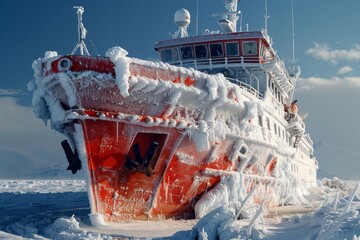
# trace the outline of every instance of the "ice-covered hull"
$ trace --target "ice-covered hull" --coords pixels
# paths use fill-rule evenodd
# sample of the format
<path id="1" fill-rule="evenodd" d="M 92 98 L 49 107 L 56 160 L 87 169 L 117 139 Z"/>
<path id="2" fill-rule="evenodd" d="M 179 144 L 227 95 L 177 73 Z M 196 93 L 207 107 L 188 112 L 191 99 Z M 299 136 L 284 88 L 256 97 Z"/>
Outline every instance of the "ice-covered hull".
<path id="1" fill-rule="evenodd" d="M 125 71 L 115 73 L 118 66 L 105 58 L 77 56 L 67 56 L 47 59 L 40 61 L 33 103 L 38 108 L 46 109 L 37 116 L 45 120 L 50 119 L 54 128 L 67 136 L 74 152 L 83 163 L 89 176 L 89 193 L 92 213 L 100 213 L 108 223 L 132 219 L 142 220 L 170 218 L 193 218 L 195 204 L 217 185 L 226 176 L 234 174 L 242 174 L 243 192 L 249 192 L 255 185 L 260 186 L 253 197 L 257 203 L 266 200 L 267 206 L 278 205 L 278 198 L 273 197 L 276 183 L 274 176 L 279 155 L 275 154 L 278 147 L 271 139 L 265 139 L 254 124 L 260 107 L 260 99 L 247 91 L 218 77 L 216 83 L 211 75 L 163 64 L 157 64 L 124 58 L 129 64 Z M 69 62 L 65 69 L 60 67 L 65 60 Z M 128 85 L 122 88 L 119 76 L 121 81 L 127 81 Z"/>

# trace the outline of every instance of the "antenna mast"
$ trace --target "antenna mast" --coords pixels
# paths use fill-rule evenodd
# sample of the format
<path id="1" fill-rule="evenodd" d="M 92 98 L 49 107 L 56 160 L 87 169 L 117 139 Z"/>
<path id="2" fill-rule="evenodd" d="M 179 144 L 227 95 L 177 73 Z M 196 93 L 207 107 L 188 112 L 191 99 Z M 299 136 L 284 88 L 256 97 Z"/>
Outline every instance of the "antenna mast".
<path id="1" fill-rule="evenodd" d="M 77 9 L 78 21 L 78 37 L 79 39 L 77 44 L 73 50 L 71 54 L 72 56 L 80 47 L 80 55 L 90 55 L 84 41 L 85 40 L 87 31 L 84 26 L 82 22 L 82 15 L 84 12 L 84 8 L 81 6 L 75 6 L 72 8 Z"/>
<path id="2" fill-rule="evenodd" d="M 292 102 L 294 95 L 296 83 L 299 78 L 301 71 L 299 66 L 296 67 L 295 64 L 295 29 L 294 10 L 294 5 L 293 0 L 291 0 L 292 16 L 292 68 L 290 74 L 290 79 L 292 79 L 294 86 L 292 90 L 290 92 L 288 103 L 289 105 Z"/>
<path id="3" fill-rule="evenodd" d="M 269 20 L 268 11 L 267 0 L 265 0 L 265 13 L 264 17 L 265 21 L 265 34 L 267 37 L 268 33 L 268 18 Z"/>
<path id="4" fill-rule="evenodd" d="M 199 0 L 197 0 L 196 15 L 196 36 L 198 36 L 198 25 L 199 21 L 198 16 L 199 18 L 198 14 L 199 16 Z"/>
<path id="5" fill-rule="evenodd" d="M 295 74 L 295 32 L 294 15 L 294 5 L 293 0 L 291 0 L 292 14 L 292 49 L 293 47 L 292 52 L 292 67 Z"/>
<path id="6" fill-rule="evenodd" d="M 222 0 L 223 3 L 228 11 L 228 12 L 213 14 L 211 15 L 214 17 L 220 16 L 221 17 L 218 21 L 218 23 L 225 33 L 234 32 L 238 31 L 237 30 L 237 21 L 239 20 L 239 16 L 242 12 L 237 10 L 238 2 L 241 0 Z M 241 25 L 240 28 L 241 30 Z"/>

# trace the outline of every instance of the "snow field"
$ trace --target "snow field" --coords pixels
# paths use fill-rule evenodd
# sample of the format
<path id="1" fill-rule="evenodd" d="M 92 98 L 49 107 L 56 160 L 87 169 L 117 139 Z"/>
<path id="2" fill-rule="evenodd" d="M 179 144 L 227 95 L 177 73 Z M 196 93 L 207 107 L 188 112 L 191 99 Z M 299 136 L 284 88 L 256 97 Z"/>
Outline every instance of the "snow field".
<path id="1" fill-rule="evenodd" d="M 360 194 L 359 185 L 355 182 L 342 181 L 335 178 L 331 181 L 347 186 L 346 190 L 342 190 L 334 184 L 330 187 L 322 185 L 309 189 L 309 195 L 305 196 L 308 202 L 306 206 L 288 206 L 280 207 L 268 215 L 261 211 L 259 206 L 255 206 L 253 214 L 246 218 L 236 209 L 230 205 L 225 205 L 214 209 L 199 220 L 170 220 L 155 222 L 126 222 L 119 224 L 109 224 L 99 227 L 91 227 L 88 215 L 90 211 L 87 197 L 85 181 L 61 180 L 0 180 L 0 239 L 60 239 L 64 240 L 75 239 L 179 239 L 251 239 L 255 240 L 260 239 L 309 239 L 322 240 L 341 239 L 360 240 Z M 308 214 L 309 209 L 315 209 Z M 242 218 L 237 220 L 236 215 Z"/>

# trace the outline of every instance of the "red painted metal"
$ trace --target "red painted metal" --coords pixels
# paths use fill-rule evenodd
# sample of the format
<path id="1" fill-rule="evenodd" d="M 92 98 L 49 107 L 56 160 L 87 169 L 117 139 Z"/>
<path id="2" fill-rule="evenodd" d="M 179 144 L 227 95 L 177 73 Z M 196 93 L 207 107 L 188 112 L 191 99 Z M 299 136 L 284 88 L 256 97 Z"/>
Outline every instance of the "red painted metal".
<path id="1" fill-rule="evenodd" d="M 61 102 L 65 110 L 77 113 L 78 118 L 66 123 L 67 132 L 71 134 L 74 128 L 73 124 L 81 123 L 89 172 L 91 190 L 90 194 L 93 198 L 92 211 L 103 215 L 106 221 L 111 222 L 134 219 L 139 220 L 154 220 L 166 218 L 194 218 L 194 205 L 203 195 L 214 187 L 220 180 L 220 176 L 203 173 L 205 169 L 232 171 L 239 165 L 240 159 L 234 163 L 227 158 L 233 147 L 234 139 L 227 139 L 212 144 L 208 150 L 198 151 L 196 145 L 184 131 L 188 123 L 182 128 L 177 128 L 173 126 L 151 126 L 146 124 L 148 118 L 174 121 L 176 126 L 179 122 L 173 118 L 164 114 L 168 110 L 166 104 L 160 106 L 154 105 L 149 114 L 149 107 L 145 104 L 137 104 L 135 95 L 130 95 L 126 99 L 119 94 L 114 96 L 108 93 L 119 91 L 114 81 L 110 81 L 106 88 L 100 90 L 95 86 L 91 85 L 82 86 L 80 81 L 87 81 L 85 77 L 73 83 L 77 91 L 78 106 L 69 106 L 66 93 L 60 84 L 52 84 L 52 90 Z M 113 63 L 107 58 L 80 56 L 64 56 L 52 62 L 52 69 L 47 71 L 44 75 L 49 75 L 64 71 L 80 72 L 85 71 L 93 71 L 115 75 Z M 130 63 L 130 77 L 145 77 L 154 81 L 163 80 L 192 87 L 196 86 L 198 80 L 192 76 L 164 69 L 146 66 L 138 63 Z M 154 142 L 159 146 L 151 157 L 151 161 L 147 167 L 143 161 L 150 147 Z M 72 63 L 68 70 L 62 70 L 58 69 L 59 61 L 65 58 L 69 59 Z M 145 97 L 162 99 L 167 96 L 159 94 L 151 94 Z M 198 121 L 199 116 L 194 109 L 194 116 L 191 116 L 192 121 Z M 228 92 L 228 98 L 237 101 L 233 93 Z M 121 106 L 113 102 L 127 102 Z M 257 169 L 252 167 L 253 174 L 257 174 Z M 190 163 L 186 161 L 187 156 L 192 159 Z M 51 81 L 56 82 L 58 78 L 54 77 Z M 133 123 L 131 119 L 138 119 Z M 212 154 L 215 149 L 217 154 Z M 179 113 L 184 109 L 178 109 Z"/>

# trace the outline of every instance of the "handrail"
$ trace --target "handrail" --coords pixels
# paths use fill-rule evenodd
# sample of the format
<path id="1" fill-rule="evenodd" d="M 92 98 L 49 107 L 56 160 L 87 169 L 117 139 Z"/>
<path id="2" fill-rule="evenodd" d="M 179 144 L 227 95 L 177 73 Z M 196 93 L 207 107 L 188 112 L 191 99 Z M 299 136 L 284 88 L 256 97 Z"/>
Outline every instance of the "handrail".
<path id="1" fill-rule="evenodd" d="M 256 89 L 250 85 L 241 81 L 237 79 L 226 77 L 227 80 L 245 90 L 256 96 L 256 97 L 260 99 L 263 95 Z"/>
<path id="2" fill-rule="evenodd" d="M 273 62 L 276 59 L 272 57 L 264 58 L 266 57 L 252 56 L 237 56 L 239 57 L 235 57 L 227 58 L 229 57 L 212 58 L 194 59 L 182 60 L 180 59 L 176 61 L 172 61 L 166 62 L 172 65 L 184 67 L 194 67 L 194 69 L 199 70 L 197 69 L 202 68 L 206 67 L 210 69 L 217 65 L 225 65 L 226 68 L 233 64 L 262 64 L 269 63 Z"/>

